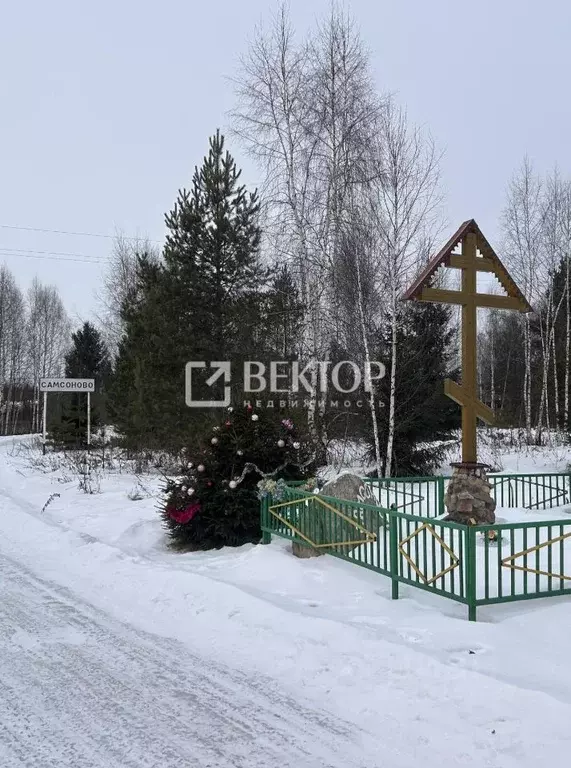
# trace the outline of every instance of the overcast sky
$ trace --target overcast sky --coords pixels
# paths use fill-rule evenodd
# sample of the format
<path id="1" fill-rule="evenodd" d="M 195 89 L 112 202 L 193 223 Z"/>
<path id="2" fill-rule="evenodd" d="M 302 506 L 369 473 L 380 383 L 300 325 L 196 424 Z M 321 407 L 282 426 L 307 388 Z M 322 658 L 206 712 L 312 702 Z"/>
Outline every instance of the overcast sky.
<path id="1" fill-rule="evenodd" d="M 35 0 L 7 3 L 0 5 L 0 259 L 12 269 L 24 289 L 35 275 L 58 286 L 73 320 L 88 318 L 96 308 L 94 293 L 101 276 L 102 264 L 47 259 L 41 252 L 76 254 L 73 258 L 106 259 L 112 239 L 33 232 L 11 226 L 101 234 L 143 235 L 159 242 L 164 235 L 163 213 L 170 209 L 179 187 L 189 184 L 194 167 L 207 151 L 207 136 L 228 123 L 227 113 L 234 103 L 229 79 L 255 25 L 275 7 L 269 0 L 101 0 L 90 4 L 76 0 Z M 458 0 L 353 0 L 348 4 L 370 49 L 379 90 L 396 92 L 413 120 L 427 127 L 444 151 L 443 174 L 450 231 L 467 218 L 475 218 L 493 244 L 497 242 L 499 217 L 508 179 L 527 151 L 541 172 L 557 164 L 564 175 L 571 174 L 571 118 L 570 79 L 571 3 L 567 0 L 480 0 L 474 4 Z M 327 9 L 329 0 L 290 0 L 293 21 L 302 31 Z M 255 183 L 257 174 L 234 142 L 229 147 L 243 167 L 245 181 Z"/>

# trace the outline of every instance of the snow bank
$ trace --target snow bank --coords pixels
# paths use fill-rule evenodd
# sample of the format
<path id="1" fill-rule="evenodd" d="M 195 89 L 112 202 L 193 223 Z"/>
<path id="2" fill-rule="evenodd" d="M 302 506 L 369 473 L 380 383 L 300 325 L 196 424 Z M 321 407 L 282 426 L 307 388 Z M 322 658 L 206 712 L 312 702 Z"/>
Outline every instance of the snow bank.
<path id="1" fill-rule="evenodd" d="M 567 634 L 569 602 L 544 600 L 480 609 L 478 625 L 466 622 L 464 606 L 403 587 L 401 601 L 390 601 L 390 582 L 381 576 L 329 557 L 303 561 L 292 558 L 285 543 L 208 553 L 178 554 L 167 552 L 153 496 L 135 502 L 128 499 L 136 478 L 126 476 L 103 477 L 100 495 L 78 493 L 77 481 L 60 482 L 57 473 L 39 474 L 20 456 L 10 456 L 7 442 L 0 443 L 0 552 L 26 564 L 43 577 L 68 587 L 108 613 L 139 628 L 182 641 L 206 659 L 225 663 L 279 686 L 297 700 L 311 702 L 362 729 L 352 765 L 373 768 L 422 765 L 438 768 L 442 765 L 511 768 L 562 762 L 571 747 L 571 670 L 568 663 Z M 158 480 L 147 482 L 151 494 L 158 493 Z M 42 513 L 47 498 L 55 492 L 59 493 Z"/>

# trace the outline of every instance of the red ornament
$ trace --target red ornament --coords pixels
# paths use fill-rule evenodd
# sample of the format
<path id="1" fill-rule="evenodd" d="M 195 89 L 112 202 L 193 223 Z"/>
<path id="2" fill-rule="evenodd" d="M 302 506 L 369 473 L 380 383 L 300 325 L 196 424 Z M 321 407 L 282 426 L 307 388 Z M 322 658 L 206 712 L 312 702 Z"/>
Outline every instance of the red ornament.
<path id="1" fill-rule="evenodd" d="M 231 422 L 230 421 L 226 421 L 225 424 L 226 428 L 227 427 L 231 426 Z"/>
<path id="2" fill-rule="evenodd" d="M 181 511 L 171 507 L 167 507 L 166 511 L 170 518 L 179 524 L 183 524 L 187 523 L 194 518 L 196 514 L 200 511 L 200 502 L 193 502 Z"/>
<path id="3" fill-rule="evenodd" d="M 211 487 L 213 483 L 210 481 L 208 481 L 207 484 L 208 487 Z"/>

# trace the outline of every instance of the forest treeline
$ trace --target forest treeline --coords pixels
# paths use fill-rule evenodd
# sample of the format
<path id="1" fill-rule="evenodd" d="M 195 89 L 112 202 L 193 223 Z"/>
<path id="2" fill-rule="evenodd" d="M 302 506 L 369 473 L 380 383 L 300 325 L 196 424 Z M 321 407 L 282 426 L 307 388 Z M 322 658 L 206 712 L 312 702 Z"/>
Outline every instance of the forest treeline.
<path id="1" fill-rule="evenodd" d="M 37 383 L 43 375 L 96 376 L 99 394 L 94 405 L 95 424 L 108 426 L 131 450 L 176 450 L 199 440 L 213 414 L 185 405 L 185 363 L 191 360 L 353 361 L 364 369 L 372 360 L 384 363 L 387 375 L 369 392 L 359 389 L 350 407 L 331 407 L 332 393 L 315 391 L 296 415 L 321 459 L 330 440 L 365 440 L 373 463 L 380 474 L 415 474 L 429 471 L 440 461 L 440 452 L 426 444 L 451 440 L 459 423 L 459 408 L 442 394 L 442 379 L 458 377 L 457 315 L 451 307 L 401 302 L 405 288 L 458 222 L 444 222 L 440 170 L 441 153 L 430 135 L 411 123 L 403 106 L 374 82 L 370 56 L 351 17 L 336 7 L 303 37 L 295 33 L 284 5 L 268 25 L 257 30 L 235 77 L 236 100 L 227 137 L 216 131 L 205 144 L 206 154 L 165 217 L 166 235 L 163 248 L 118 237 L 99 292 L 97 320 L 72 328 L 56 289 L 37 282 L 24 294 L 6 267 L 0 268 L 0 433 L 38 431 L 42 418 Z M 530 316 L 492 310 L 482 314 L 479 338 L 480 397 L 496 409 L 500 424 L 533 429 L 569 429 L 571 182 L 556 172 L 540 179 L 527 157 L 508 184 L 497 251 L 535 310 Z M 80 394 L 55 407 L 49 432 L 55 445 L 82 444 L 85 415 Z M 233 153 L 242 151 L 254 162 L 261 183 L 258 190 L 245 186 Z"/>

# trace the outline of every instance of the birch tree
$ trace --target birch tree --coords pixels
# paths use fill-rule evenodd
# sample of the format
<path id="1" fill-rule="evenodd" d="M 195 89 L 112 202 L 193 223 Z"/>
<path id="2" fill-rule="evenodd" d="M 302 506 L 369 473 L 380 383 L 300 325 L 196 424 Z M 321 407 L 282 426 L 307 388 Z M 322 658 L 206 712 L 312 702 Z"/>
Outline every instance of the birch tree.
<path id="1" fill-rule="evenodd" d="M 503 245 L 507 266 L 516 282 L 532 306 L 536 305 L 541 295 L 542 278 L 545 277 L 541 257 L 541 246 L 544 208 L 542 199 L 543 189 L 541 181 L 535 173 L 529 157 L 525 157 L 520 168 L 513 176 L 508 186 L 507 201 L 502 215 Z M 523 318 L 525 361 L 523 393 L 527 439 L 531 441 L 532 415 L 532 361 L 530 315 L 526 314 Z"/>
<path id="2" fill-rule="evenodd" d="M 70 323 L 57 289 L 53 286 L 43 286 L 36 277 L 33 282 L 28 294 L 27 352 L 30 366 L 30 375 L 34 389 L 33 429 L 39 430 L 40 420 L 39 391 L 39 381 L 42 377 L 63 375 L 64 357 L 70 343 Z"/>
<path id="3" fill-rule="evenodd" d="M 334 299 L 334 277 L 338 260 L 340 238 L 356 188 L 366 182 L 371 169 L 368 158 L 382 104 L 374 92 L 369 72 L 369 63 L 357 30 L 349 17 L 333 5 L 329 16 L 307 40 L 299 43 L 295 39 L 286 7 L 282 4 L 269 30 L 259 29 L 242 64 L 242 72 L 237 81 L 238 108 L 234 112 L 235 130 L 264 173 L 262 192 L 266 205 L 266 226 L 279 258 L 288 260 L 298 281 L 305 316 L 302 344 L 304 356 L 314 363 L 325 358 L 339 324 Z M 318 401 L 315 366 L 308 420 L 314 436 L 318 437 L 317 413 Z"/>
<path id="4" fill-rule="evenodd" d="M 570 280 L 571 272 L 571 181 L 567 181 L 564 186 L 562 196 L 563 200 L 561 220 L 561 246 L 565 272 L 565 287 L 564 291 L 565 301 L 564 381 L 563 427 L 569 430 L 569 393 L 570 383 L 569 379 L 571 363 L 570 355 L 571 345 L 571 284 Z"/>
<path id="5" fill-rule="evenodd" d="M 376 145 L 376 172 L 372 177 L 370 201 L 372 216 L 378 237 L 378 247 L 382 255 L 383 274 L 388 300 L 387 316 L 391 329 L 391 340 L 388 430 L 385 455 L 385 476 L 391 475 L 395 425 L 396 395 L 396 377 L 398 353 L 399 298 L 427 251 L 427 243 L 432 243 L 440 228 L 439 155 L 433 141 L 409 124 L 406 113 L 391 99 L 382 113 Z"/>
<path id="6" fill-rule="evenodd" d="M 555 170 L 547 179 L 544 188 L 541 234 L 541 259 L 542 273 L 548 278 L 541 298 L 542 310 L 539 314 L 539 323 L 542 352 L 542 386 L 537 421 L 538 430 L 541 430 L 545 418 L 546 428 L 550 427 L 549 371 L 552 363 L 553 402 L 556 427 L 560 425 L 558 377 L 557 373 L 556 332 L 559 316 L 565 300 L 565 289 L 557 298 L 554 293 L 555 285 L 554 276 L 559 266 L 562 255 L 562 247 L 561 238 L 562 234 L 564 199 L 564 187 L 559 173 Z"/>
<path id="7" fill-rule="evenodd" d="M 125 331 L 125 325 L 122 314 L 125 306 L 133 297 L 137 288 L 137 265 L 139 256 L 143 256 L 151 261 L 155 262 L 159 260 L 158 250 L 147 240 L 136 240 L 119 235 L 114 240 L 113 247 L 103 279 L 102 284 L 96 295 L 99 305 L 98 320 L 104 335 L 106 345 L 112 358 L 116 356 L 119 343 Z"/>
<path id="8" fill-rule="evenodd" d="M 8 434 L 13 430 L 19 402 L 17 392 L 22 390 L 25 380 L 24 357 L 25 310 L 22 294 L 15 281 L 14 277 L 6 266 L 1 266 L 0 271 L 0 432 Z"/>

